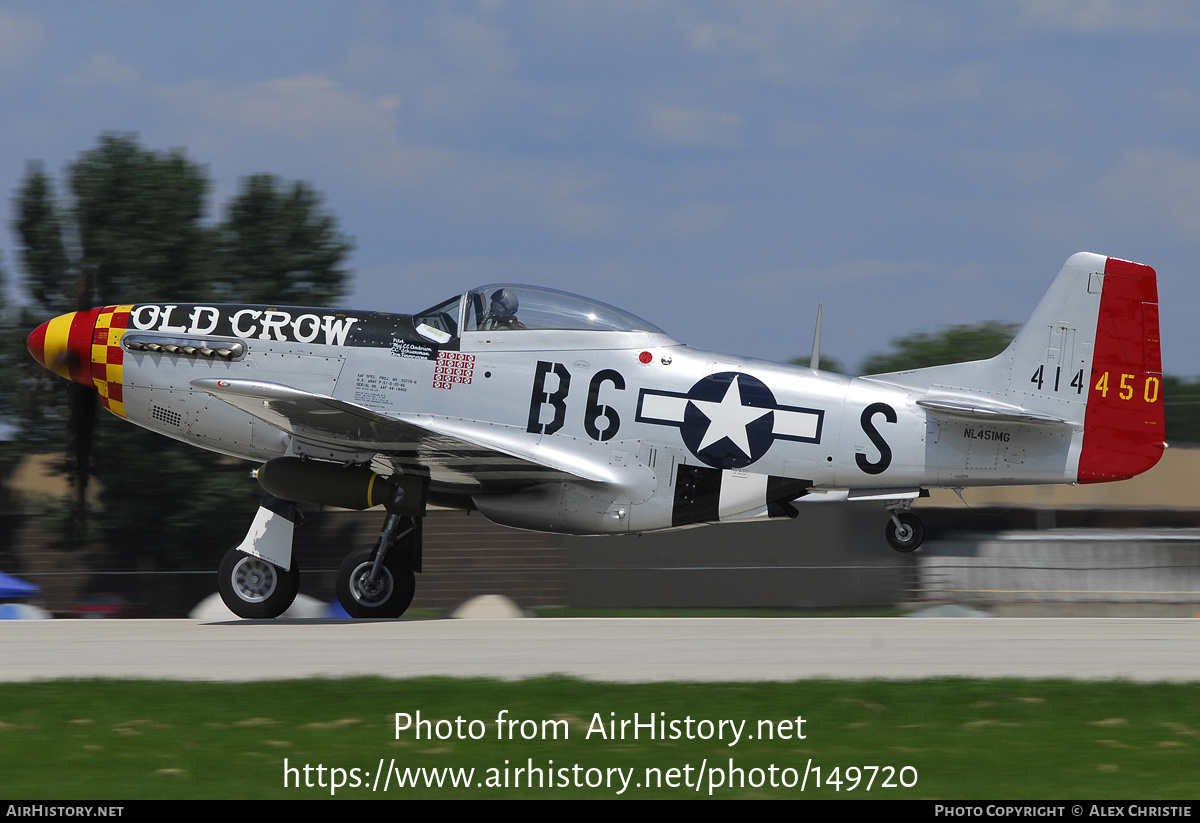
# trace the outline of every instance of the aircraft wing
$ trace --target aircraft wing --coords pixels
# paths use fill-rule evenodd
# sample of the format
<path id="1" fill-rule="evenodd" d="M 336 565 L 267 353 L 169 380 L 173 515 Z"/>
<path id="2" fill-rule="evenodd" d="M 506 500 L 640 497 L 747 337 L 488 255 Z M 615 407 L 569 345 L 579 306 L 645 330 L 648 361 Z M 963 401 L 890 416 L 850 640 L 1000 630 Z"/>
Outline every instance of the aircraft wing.
<path id="1" fill-rule="evenodd" d="M 537 482 L 577 479 L 599 482 L 615 482 L 609 471 L 585 458 L 538 443 L 530 446 L 528 435 L 497 426 L 478 427 L 470 421 L 448 421 L 425 415 L 388 416 L 346 401 L 269 382 L 249 380 L 208 378 L 192 381 L 190 385 L 244 411 L 262 421 L 305 442 L 318 446 L 325 444 L 340 451 L 371 451 L 388 455 L 395 466 L 405 473 L 429 476 L 432 481 L 481 489 L 506 488 Z"/>

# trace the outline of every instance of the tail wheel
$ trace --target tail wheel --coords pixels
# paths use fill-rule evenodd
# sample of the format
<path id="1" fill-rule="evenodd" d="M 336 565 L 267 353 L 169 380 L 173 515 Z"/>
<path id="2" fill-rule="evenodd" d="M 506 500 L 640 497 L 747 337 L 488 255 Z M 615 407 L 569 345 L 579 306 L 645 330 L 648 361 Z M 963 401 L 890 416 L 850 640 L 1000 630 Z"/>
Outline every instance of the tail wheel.
<path id="1" fill-rule="evenodd" d="M 243 618 L 274 618 L 284 613 L 293 602 L 298 592 L 300 575 L 298 565 L 293 558 L 290 570 L 232 548 L 224 557 L 219 568 L 218 587 L 223 602 L 235 614 Z"/>
<path id="2" fill-rule="evenodd" d="M 890 546 L 895 550 L 902 553 L 909 553 L 918 548 L 924 541 L 925 531 L 923 523 L 917 516 L 907 512 L 894 513 L 885 528 L 885 536 Z"/>
<path id="3" fill-rule="evenodd" d="M 395 618 L 403 614 L 411 603 L 415 592 L 415 574 L 398 551 L 388 551 L 377 574 L 372 578 L 374 545 L 366 545 L 352 551 L 342 563 L 338 571 L 336 585 L 338 598 L 345 611 L 353 618 Z"/>

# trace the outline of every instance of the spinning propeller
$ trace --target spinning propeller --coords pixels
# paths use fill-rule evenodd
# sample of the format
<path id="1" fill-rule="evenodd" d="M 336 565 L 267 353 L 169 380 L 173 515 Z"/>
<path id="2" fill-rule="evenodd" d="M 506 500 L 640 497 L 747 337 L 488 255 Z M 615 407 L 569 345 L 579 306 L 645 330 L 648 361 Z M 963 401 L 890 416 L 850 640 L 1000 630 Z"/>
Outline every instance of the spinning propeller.
<path id="1" fill-rule="evenodd" d="M 93 365 L 91 355 L 93 331 L 99 309 L 82 309 L 56 317 L 41 325 L 31 333 L 27 340 L 27 347 L 33 357 L 42 365 L 72 382 L 68 389 L 69 411 L 69 424 L 71 428 L 74 460 L 72 484 L 76 498 L 76 522 L 82 534 L 86 520 L 86 495 L 90 474 L 98 392 L 93 377 Z M 87 299 L 81 296 L 80 303 Z"/>

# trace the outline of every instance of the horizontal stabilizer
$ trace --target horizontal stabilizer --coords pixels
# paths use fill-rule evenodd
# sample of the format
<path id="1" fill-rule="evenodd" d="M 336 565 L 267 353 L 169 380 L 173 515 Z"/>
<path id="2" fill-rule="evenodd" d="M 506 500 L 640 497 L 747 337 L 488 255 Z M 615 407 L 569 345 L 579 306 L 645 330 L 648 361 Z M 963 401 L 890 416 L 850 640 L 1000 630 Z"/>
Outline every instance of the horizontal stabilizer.
<path id="1" fill-rule="evenodd" d="M 948 417 L 1003 423 L 1066 425 L 1076 428 L 1082 428 L 1082 424 L 1057 416 L 1005 404 L 997 404 L 977 399 L 966 400 L 958 399 L 940 399 L 927 397 L 917 401 L 917 405 L 935 414 Z"/>

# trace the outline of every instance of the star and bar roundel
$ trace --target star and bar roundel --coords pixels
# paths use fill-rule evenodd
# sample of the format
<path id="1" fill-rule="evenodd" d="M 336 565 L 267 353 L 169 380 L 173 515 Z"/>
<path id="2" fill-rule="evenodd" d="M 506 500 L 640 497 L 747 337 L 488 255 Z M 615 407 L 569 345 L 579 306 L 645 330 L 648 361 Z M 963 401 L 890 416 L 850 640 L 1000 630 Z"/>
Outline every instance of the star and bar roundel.
<path id="1" fill-rule="evenodd" d="M 636 417 L 639 422 L 679 427 L 684 444 L 702 462 L 714 468 L 733 469 L 748 466 L 763 457 L 776 439 L 813 443 L 820 442 L 824 410 L 779 405 L 767 384 L 749 374 L 733 372 L 723 372 L 706 376 L 698 381 L 685 393 L 641 389 Z"/>

